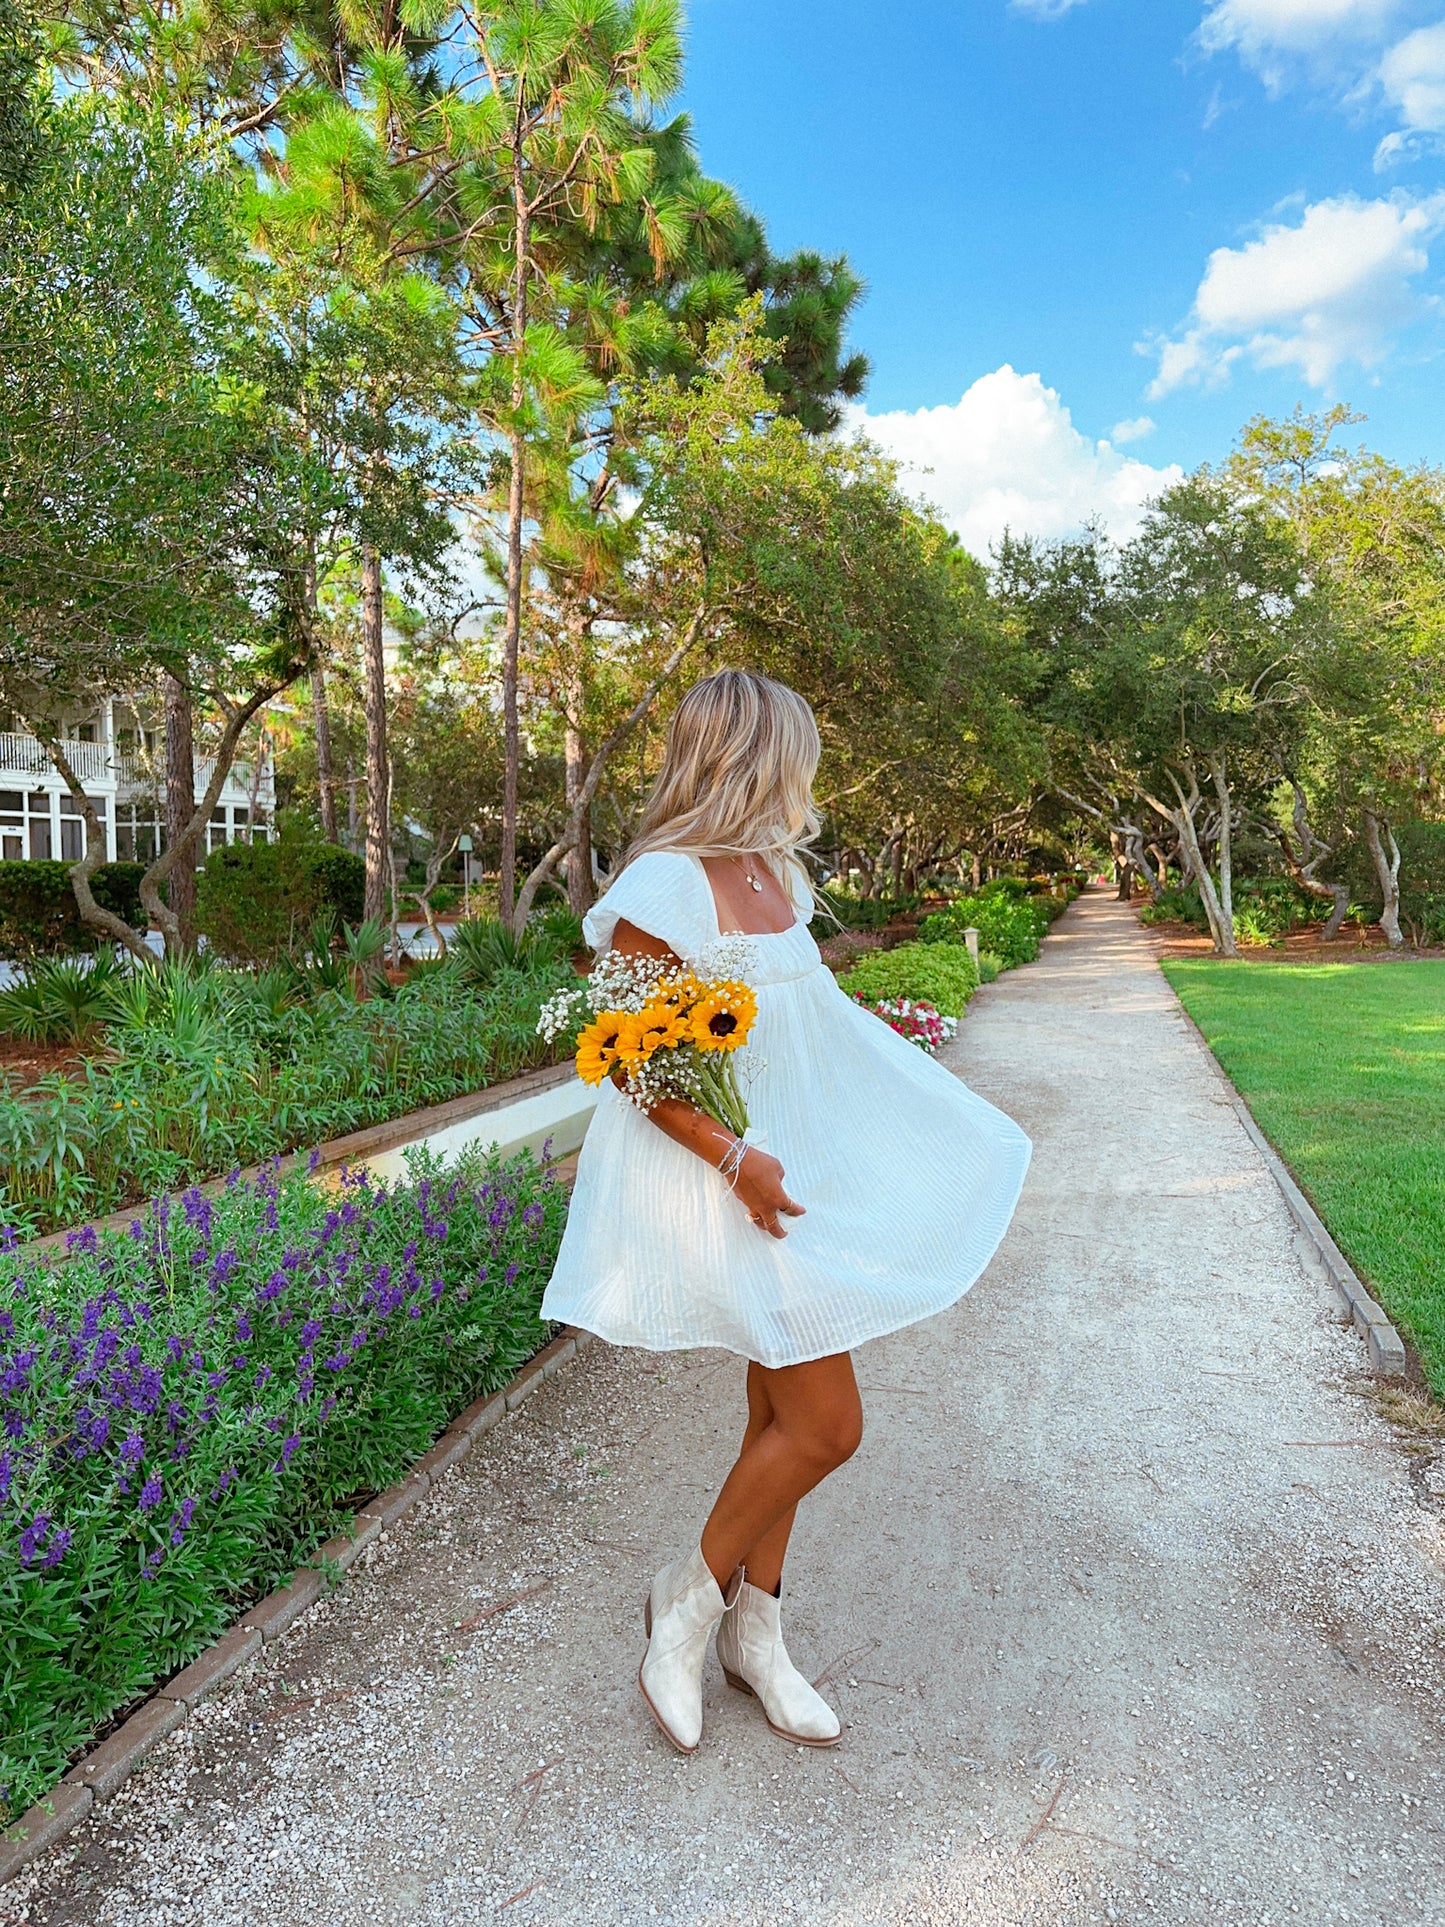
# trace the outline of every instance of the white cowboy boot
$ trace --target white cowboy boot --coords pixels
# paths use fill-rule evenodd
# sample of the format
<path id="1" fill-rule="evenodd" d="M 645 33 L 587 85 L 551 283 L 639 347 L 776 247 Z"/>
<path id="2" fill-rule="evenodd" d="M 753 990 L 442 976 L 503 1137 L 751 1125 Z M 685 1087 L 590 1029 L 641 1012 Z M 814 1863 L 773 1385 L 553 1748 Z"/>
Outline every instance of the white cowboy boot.
<path id="1" fill-rule="evenodd" d="M 699 1549 L 665 1567 L 654 1579 L 644 1612 L 649 1643 L 638 1673 L 640 1689 L 661 1731 L 680 1751 L 695 1751 L 702 1733 L 702 1674 L 709 1636 L 737 1595 L 742 1573 L 732 1575 L 726 1600 Z"/>
<path id="2" fill-rule="evenodd" d="M 842 1735 L 839 1717 L 792 1664 L 783 1641 L 780 1624 L 781 1600 L 744 1580 L 734 1606 L 718 1626 L 717 1654 L 729 1684 L 742 1691 L 752 1693 L 761 1701 L 770 1728 L 783 1739 L 799 1744 L 821 1747 L 835 1745 Z"/>

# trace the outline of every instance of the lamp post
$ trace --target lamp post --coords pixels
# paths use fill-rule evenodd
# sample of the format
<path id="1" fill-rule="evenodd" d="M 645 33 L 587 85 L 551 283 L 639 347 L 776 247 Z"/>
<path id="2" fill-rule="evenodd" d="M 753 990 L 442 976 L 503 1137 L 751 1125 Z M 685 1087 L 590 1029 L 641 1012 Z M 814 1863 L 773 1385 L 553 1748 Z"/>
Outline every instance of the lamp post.
<path id="1" fill-rule="evenodd" d="M 457 847 L 463 856 L 464 868 L 464 919 L 470 919 L 470 860 L 474 842 L 469 833 L 459 835 Z"/>

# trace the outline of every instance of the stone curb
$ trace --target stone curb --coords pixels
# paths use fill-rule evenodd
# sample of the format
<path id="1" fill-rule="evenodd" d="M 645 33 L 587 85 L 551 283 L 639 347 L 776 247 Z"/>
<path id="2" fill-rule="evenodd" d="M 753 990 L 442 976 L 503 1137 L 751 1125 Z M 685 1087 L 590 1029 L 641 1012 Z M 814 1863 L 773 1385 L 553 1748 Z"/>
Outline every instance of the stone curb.
<path id="1" fill-rule="evenodd" d="M 1170 983 L 1179 1012 L 1221 1084 L 1246 1133 L 1268 1167 L 1299 1230 L 1309 1239 L 1328 1279 L 1345 1304 L 1353 1324 L 1365 1339 L 1370 1367 L 1382 1376 L 1400 1377 L 1408 1370 L 1406 1346 L 1396 1328 L 1355 1272 L 1286 1165 L 1260 1129 L 1247 1104 L 1212 1051 L 1205 1036 Z"/>
<path id="2" fill-rule="evenodd" d="M 235 1626 L 179 1672 L 28 1811 L 0 1834 L 0 1887 L 79 1825 L 96 1806 L 107 1803 L 155 1745 L 184 1722 L 195 1705 L 267 1645 L 285 1633 L 326 1591 L 325 1565 L 346 1569 L 381 1532 L 415 1508 L 441 1476 L 469 1453 L 473 1446 L 555 1372 L 592 1343 L 592 1334 L 568 1327 L 525 1364 L 508 1385 L 468 1406 L 403 1480 L 362 1507 L 350 1527 L 321 1546 L 291 1580 L 246 1611 Z"/>

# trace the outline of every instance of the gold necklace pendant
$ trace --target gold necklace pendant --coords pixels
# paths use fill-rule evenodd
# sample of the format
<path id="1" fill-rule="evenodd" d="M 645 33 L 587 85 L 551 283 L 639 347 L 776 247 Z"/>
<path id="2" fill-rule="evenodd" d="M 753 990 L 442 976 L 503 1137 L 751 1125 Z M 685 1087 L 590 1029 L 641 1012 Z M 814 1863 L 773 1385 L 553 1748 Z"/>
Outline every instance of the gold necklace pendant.
<path id="1" fill-rule="evenodd" d="M 762 892 L 762 885 L 754 871 L 746 866 L 745 861 L 740 859 L 746 880 L 753 890 L 758 893 Z"/>

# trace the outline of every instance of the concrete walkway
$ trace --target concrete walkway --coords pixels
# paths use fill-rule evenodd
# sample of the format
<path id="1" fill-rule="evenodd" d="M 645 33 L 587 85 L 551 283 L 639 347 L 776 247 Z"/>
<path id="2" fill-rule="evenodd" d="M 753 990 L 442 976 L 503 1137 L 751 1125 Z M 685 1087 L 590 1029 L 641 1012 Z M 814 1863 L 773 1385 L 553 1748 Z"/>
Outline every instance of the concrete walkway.
<path id="1" fill-rule="evenodd" d="M 787 1749 L 709 1662 L 705 1745 L 691 1760 L 668 1751 L 636 1694 L 642 1593 L 655 1565 L 694 1534 L 740 1433 L 741 1367 L 719 1353 L 657 1359 L 595 1347 L 524 1406 L 259 1667 L 216 1698 L 76 1841 L 0 1894 L 0 1917 L 43 1923 L 267 1927 L 674 1922 L 680 1927 L 953 1923 L 1439 1923 L 1445 1920 L 1442 1754 L 1445 1600 L 1440 1520 L 1416 1500 L 1407 1457 L 1372 1405 L 1359 1346 L 1298 1254 L 1289 1217 L 1127 911 L 1096 895 L 1063 918 L 1039 962 L 980 994 L 952 1051 L 955 1068 L 1031 1130 L 1038 1153 L 1015 1229 L 973 1295 L 944 1316 L 859 1353 L 870 1430 L 859 1456 L 804 1508 L 789 1571 L 794 1652 L 846 1717 L 846 1744 L 833 1754 Z"/>

